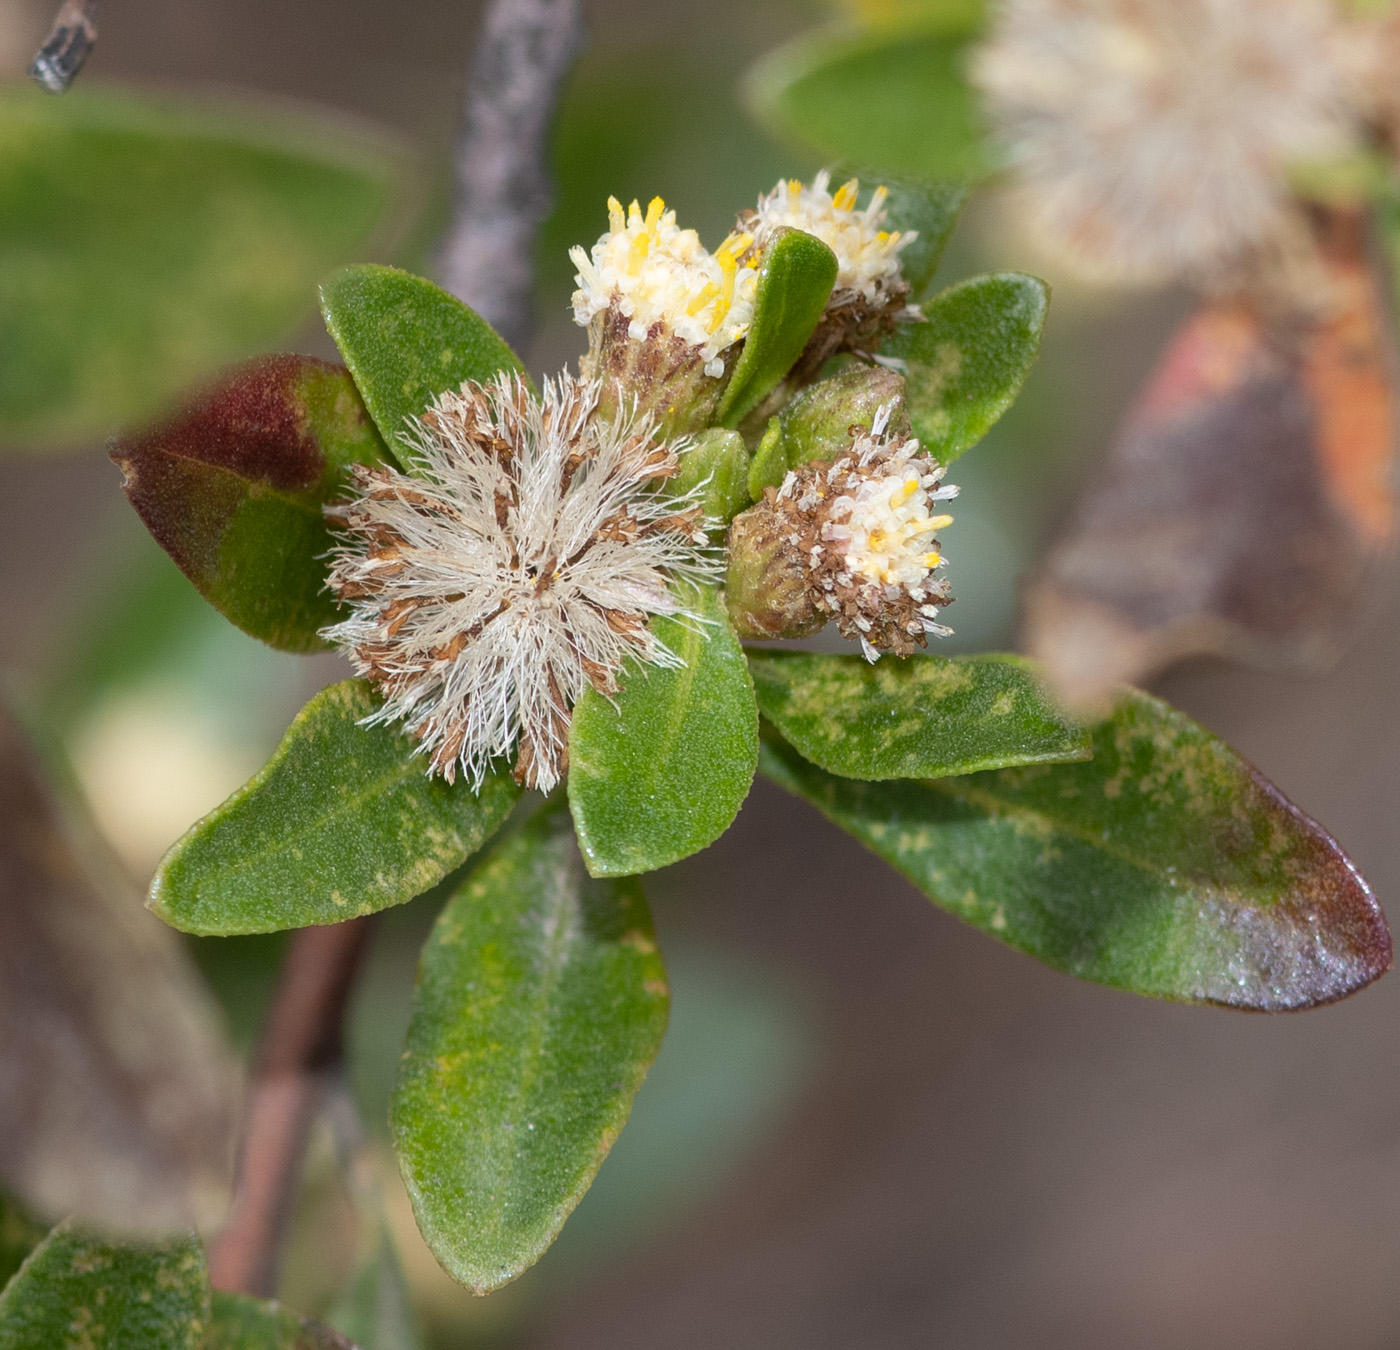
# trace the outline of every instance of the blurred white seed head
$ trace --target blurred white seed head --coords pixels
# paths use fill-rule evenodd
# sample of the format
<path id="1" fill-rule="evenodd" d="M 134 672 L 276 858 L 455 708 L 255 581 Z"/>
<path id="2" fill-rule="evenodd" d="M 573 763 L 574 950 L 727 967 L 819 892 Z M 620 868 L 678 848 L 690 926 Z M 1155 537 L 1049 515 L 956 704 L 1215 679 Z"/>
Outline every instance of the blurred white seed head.
<path id="1" fill-rule="evenodd" d="M 1288 164 L 1345 151 L 1354 135 L 1356 92 L 1339 16 L 1327 0 L 1003 0 L 989 39 L 975 55 L 972 72 L 1017 170 L 1034 228 L 1083 275 L 1101 280 L 1217 280 L 1252 255 L 1275 247 L 1289 230 Z"/>

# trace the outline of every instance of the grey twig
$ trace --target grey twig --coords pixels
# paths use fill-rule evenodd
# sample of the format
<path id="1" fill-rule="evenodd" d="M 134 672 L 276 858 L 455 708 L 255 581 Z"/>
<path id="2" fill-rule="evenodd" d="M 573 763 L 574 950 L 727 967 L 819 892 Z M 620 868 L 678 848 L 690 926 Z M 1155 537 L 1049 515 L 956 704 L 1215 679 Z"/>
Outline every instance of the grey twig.
<path id="1" fill-rule="evenodd" d="M 464 134 L 456 158 L 457 202 L 452 225 L 445 242 L 440 269 L 442 283 L 486 318 L 518 349 L 529 335 L 533 250 L 536 231 L 550 209 L 551 192 L 546 163 L 547 139 L 563 81 L 583 41 L 582 0 L 490 0 L 472 65 Z"/>
<path id="2" fill-rule="evenodd" d="M 29 76 L 53 94 L 66 91 L 96 45 L 98 0 L 64 0 L 51 29 L 29 67 Z"/>

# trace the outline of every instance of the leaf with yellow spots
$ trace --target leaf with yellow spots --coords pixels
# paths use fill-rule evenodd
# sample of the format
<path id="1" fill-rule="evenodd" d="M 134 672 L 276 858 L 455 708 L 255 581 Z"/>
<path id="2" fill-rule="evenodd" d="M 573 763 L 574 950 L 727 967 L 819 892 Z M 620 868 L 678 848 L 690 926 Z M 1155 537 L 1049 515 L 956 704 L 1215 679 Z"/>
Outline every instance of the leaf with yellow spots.
<path id="1" fill-rule="evenodd" d="M 203 1350 L 210 1321 L 210 1293 L 203 1249 L 194 1236 L 151 1245 L 122 1244 L 84 1231 L 69 1222 L 55 1229 L 31 1254 L 0 1296 L 0 1346 L 5 1350 L 136 1350 Z"/>
<path id="2" fill-rule="evenodd" d="M 463 778 L 454 784 L 428 775 L 412 738 L 398 726 L 362 725 L 377 703 L 366 681 L 349 679 L 322 691 L 301 711 L 268 764 L 225 803 L 196 824 L 165 856 L 152 883 L 149 906 L 172 926 L 203 935 L 248 934 L 338 922 L 405 902 L 433 886 L 479 848 L 503 822 L 520 793 L 505 770 L 488 776 L 478 792 Z"/>
<path id="3" fill-rule="evenodd" d="M 496 847 L 445 906 L 423 951 L 404 1056 L 391 1108 L 391 1123 L 401 1169 L 422 1235 L 450 1276 L 481 1294 L 514 1279 L 546 1250 L 584 1193 L 630 1113 L 632 1101 L 660 1046 L 670 1008 L 666 977 L 638 882 L 592 880 L 586 873 L 567 812 L 550 807 Z"/>
<path id="4" fill-rule="evenodd" d="M 1273 1011 L 1305 1008 L 1346 997 L 1384 973 L 1391 964 L 1391 937 L 1374 896 L 1334 840 L 1221 741 L 1183 715 L 1145 694 L 1129 690 L 1092 733 L 1094 757 L 1086 763 L 1043 765 L 920 782 L 862 783 L 825 774 L 776 738 L 762 745 L 761 770 L 869 846 L 944 909 L 1059 970 L 1117 988 L 1178 1001 Z"/>
<path id="5" fill-rule="evenodd" d="M 1088 734 L 1054 706 L 1026 662 L 1011 656 L 889 658 L 872 665 L 857 655 L 823 655 L 797 652 L 751 651 L 748 657 L 760 711 L 804 757 L 829 772 L 856 779 L 935 778 L 1027 764 L 1085 759 L 1090 754 Z"/>

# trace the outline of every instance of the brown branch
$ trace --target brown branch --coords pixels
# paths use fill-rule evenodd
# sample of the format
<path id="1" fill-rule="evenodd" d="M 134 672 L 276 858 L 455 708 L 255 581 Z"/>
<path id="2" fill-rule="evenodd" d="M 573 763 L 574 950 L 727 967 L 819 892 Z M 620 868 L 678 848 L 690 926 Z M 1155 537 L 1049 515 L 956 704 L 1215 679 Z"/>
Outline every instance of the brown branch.
<path id="1" fill-rule="evenodd" d="M 84 64 L 96 44 L 98 0 L 64 0 L 51 29 L 29 67 L 29 76 L 53 94 L 65 92 Z"/>
<path id="2" fill-rule="evenodd" d="M 547 141 L 562 84 L 583 41 L 582 0 L 491 0 L 473 59 L 464 133 L 456 158 L 457 208 L 442 254 L 440 272 L 443 285 L 475 308 L 519 350 L 529 335 L 534 238 L 552 203 L 546 163 Z"/>
<path id="3" fill-rule="evenodd" d="M 310 1127 L 325 1091 L 341 1064 L 343 1014 L 368 933 L 369 917 L 334 925 L 301 929 L 292 936 L 263 1026 L 247 1103 L 234 1200 L 228 1223 L 209 1248 L 210 1280 L 216 1288 L 268 1297 L 275 1295 L 282 1245 L 297 1193 L 302 1158 Z"/>

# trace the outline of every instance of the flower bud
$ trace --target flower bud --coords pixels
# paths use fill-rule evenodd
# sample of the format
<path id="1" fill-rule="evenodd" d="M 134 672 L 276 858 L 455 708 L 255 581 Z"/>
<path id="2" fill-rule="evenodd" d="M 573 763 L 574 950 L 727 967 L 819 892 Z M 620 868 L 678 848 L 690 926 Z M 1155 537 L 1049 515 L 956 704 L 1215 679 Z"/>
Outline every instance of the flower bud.
<path id="1" fill-rule="evenodd" d="M 936 533 L 953 519 L 937 513 L 937 504 L 955 497 L 958 489 L 941 485 L 943 470 L 913 439 L 888 431 L 889 409 L 881 409 L 869 431 L 858 430 L 834 463 L 810 462 L 788 472 L 779 488 L 765 487 L 762 501 L 736 518 L 731 527 L 728 582 L 731 616 L 742 637 L 791 637 L 811 635 L 830 617 L 844 636 L 859 640 L 867 660 L 875 661 L 883 650 L 907 657 L 926 643 L 927 636 L 951 632 L 937 621 L 940 608 L 953 602 L 947 582 L 934 574 L 945 563 Z"/>

